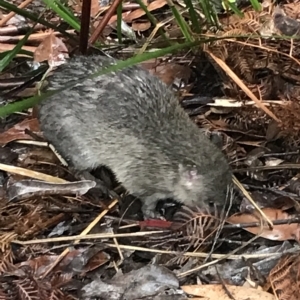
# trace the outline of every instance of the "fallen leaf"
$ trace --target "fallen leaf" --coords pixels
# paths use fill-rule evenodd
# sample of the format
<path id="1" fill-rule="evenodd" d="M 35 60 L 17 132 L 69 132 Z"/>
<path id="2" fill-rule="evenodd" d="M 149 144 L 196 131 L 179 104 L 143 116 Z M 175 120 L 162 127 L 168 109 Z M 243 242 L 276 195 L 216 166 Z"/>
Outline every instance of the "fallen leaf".
<path id="1" fill-rule="evenodd" d="M 9 186 L 7 190 L 7 193 L 9 201 L 14 201 L 17 197 L 18 199 L 28 197 L 32 195 L 68 195 L 72 194 L 81 195 L 85 194 L 92 188 L 96 186 L 95 182 L 90 180 L 73 182 L 69 183 L 52 183 L 35 180 L 21 180 Z"/>
<path id="2" fill-rule="evenodd" d="M 99 252 L 89 259 L 87 263 L 84 267 L 82 271 L 81 276 L 85 276 L 85 273 L 92 271 L 98 268 L 108 262 L 110 258 L 108 254 L 105 252 Z"/>
<path id="3" fill-rule="evenodd" d="M 228 300 L 232 299 L 239 300 L 275 300 L 275 297 L 271 294 L 257 289 L 245 287 L 240 286 L 226 285 L 226 288 L 231 294 L 233 298 L 229 297 L 226 292 L 223 286 L 221 284 L 217 285 L 197 285 L 181 286 L 181 289 L 185 292 L 191 295 L 201 297 L 201 299 L 213 300 L 216 299 Z"/>
<path id="4" fill-rule="evenodd" d="M 37 48 L 34 53 L 34 60 L 35 62 L 39 62 L 48 61 L 49 65 L 52 66 L 57 66 L 65 62 L 65 59 L 69 57 L 68 52 L 68 50 L 66 46 L 61 39 L 55 36 L 52 30 L 49 35 L 46 37 L 44 39 Z"/>
<path id="5" fill-rule="evenodd" d="M 110 25 L 116 22 L 117 20 L 117 15 L 113 15 L 115 16 L 112 16 L 108 22 L 108 25 Z M 126 17 L 132 12 L 128 11 L 127 12 L 123 12 L 122 15 L 122 20 L 126 22 L 129 22 L 124 19 L 128 18 Z M 94 28 L 96 27 L 94 24 Z"/>
<path id="6" fill-rule="evenodd" d="M 34 270 L 36 270 L 36 276 L 38 277 L 44 274 L 53 263 L 57 260 L 58 256 L 56 255 L 42 255 L 37 257 L 30 260 L 26 261 L 23 262 L 18 265 L 19 267 L 24 266 L 29 266 Z M 63 258 L 55 269 L 55 271 L 60 271 L 65 269 L 76 257 L 80 256 L 82 257 L 84 253 L 88 249 L 82 248 L 71 251 L 65 256 Z"/>
<path id="7" fill-rule="evenodd" d="M 140 9 L 137 9 L 128 14 L 123 20 L 126 22 L 131 22 L 136 19 L 140 18 L 140 17 L 145 15 L 145 11 L 143 9 L 139 8 Z M 161 8 L 167 4 L 166 0 L 158 0 L 150 3 L 147 8 L 149 12 L 150 11 L 151 11 Z"/>
<path id="8" fill-rule="evenodd" d="M 176 63 L 165 62 L 161 62 L 157 60 L 155 61 L 150 60 L 139 64 L 142 67 L 146 69 L 152 74 L 158 77 L 164 82 L 168 85 L 172 84 L 176 81 L 183 81 L 187 83 L 191 75 L 191 70 L 188 66 L 184 66 Z"/>
<path id="9" fill-rule="evenodd" d="M 299 231 L 300 229 L 299 224 L 295 223 L 291 223 L 293 224 L 288 224 L 274 225 L 274 227 L 271 231 L 268 227 L 248 227 L 243 229 L 254 234 L 258 234 L 262 237 L 267 239 L 279 241 L 292 240 L 298 240 L 300 235 Z M 248 213 L 240 213 L 232 216 L 227 219 L 227 222 L 232 224 L 247 223 L 260 222 L 260 219 L 256 215 Z M 294 216 L 287 213 L 283 211 L 278 209 L 268 208 L 261 209 L 271 221 L 280 220 L 287 220 L 287 224 L 289 219 L 293 218 Z"/>
<path id="10" fill-rule="evenodd" d="M 100 9 L 100 4 L 98 0 L 91 0 L 91 11 L 90 13 L 92 17 L 96 16 L 98 13 Z"/>
<path id="11" fill-rule="evenodd" d="M 34 119 L 26 119 L 19 123 L 14 126 L 6 131 L 2 133 L 0 133 L 0 145 L 4 146 L 5 145 L 10 142 L 21 139 L 32 140 L 32 137 L 28 135 L 25 133 L 25 129 L 26 129 L 33 132 L 39 132 L 39 126 L 38 122 L 36 118 L 32 118 Z"/>
<path id="12" fill-rule="evenodd" d="M 151 26 L 151 23 L 148 21 L 144 22 L 133 22 L 132 25 L 132 29 L 135 31 L 142 31 L 140 32 L 148 30 Z"/>

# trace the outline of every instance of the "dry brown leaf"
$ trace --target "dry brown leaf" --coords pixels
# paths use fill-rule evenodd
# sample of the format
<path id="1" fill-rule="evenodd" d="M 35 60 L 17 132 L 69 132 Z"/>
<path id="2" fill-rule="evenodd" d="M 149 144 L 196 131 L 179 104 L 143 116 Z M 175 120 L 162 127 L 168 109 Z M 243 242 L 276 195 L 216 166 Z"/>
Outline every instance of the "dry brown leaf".
<path id="1" fill-rule="evenodd" d="M 34 53 L 34 61 L 39 62 L 48 61 L 49 65 L 52 66 L 56 66 L 64 62 L 66 57 L 67 59 L 68 57 L 68 50 L 66 46 L 61 39 L 55 36 L 52 31 L 42 42 L 37 48 Z"/>
<path id="2" fill-rule="evenodd" d="M 174 63 L 165 62 L 161 63 L 157 60 L 150 60 L 144 62 L 140 64 L 139 65 L 145 69 L 146 69 L 152 74 L 158 77 L 164 82 L 168 85 L 169 85 L 173 84 L 175 80 L 181 80 L 187 83 L 191 75 L 191 69 L 187 66 L 182 65 Z"/>
<path id="3" fill-rule="evenodd" d="M 90 13 L 93 18 L 99 11 L 100 9 L 100 4 L 98 0 L 91 0 L 91 13 Z"/>
<path id="4" fill-rule="evenodd" d="M 151 23 L 148 21 L 144 22 L 133 22 L 132 25 L 132 29 L 135 31 L 142 31 L 140 32 L 148 30 L 151 26 Z"/>
<path id="5" fill-rule="evenodd" d="M 115 16 L 112 16 L 108 22 L 108 25 L 112 25 L 111 24 L 117 21 L 117 15 L 113 15 Z M 125 22 L 125 20 L 130 13 L 132 12 L 129 11 L 125 11 L 127 12 L 123 12 L 122 15 L 122 20 L 124 20 Z M 98 23 L 99 25 L 99 22 L 95 22 L 93 27 L 96 28 L 97 26 Z"/>
<path id="6" fill-rule="evenodd" d="M 104 252 L 99 252 L 89 259 L 87 263 L 83 268 L 81 275 L 82 276 L 86 275 L 84 274 L 98 268 L 109 261 L 110 258 L 108 254 Z"/>
<path id="7" fill-rule="evenodd" d="M 188 286 L 181 286 L 182 290 L 187 293 L 191 295 L 200 297 L 204 300 L 215 300 L 217 299 L 228 300 L 232 299 L 226 293 L 222 285 L 190 285 Z M 235 300 L 275 300 L 275 297 L 271 294 L 257 289 L 239 286 L 226 285 L 227 290 L 229 291 Z"/>
<path id="8" fill-rule="evenodd" d="M 236 141 L 237 144 L 241 145 L 245 145 L 255 147 L 261 147 L 262 142 L 260 141 Z"/>
<path id="9" fill-rule="evenodd" d="M 47 271 L 48 267 L 55 262 L 58 256 L 56 255 L 43 255 L 20 263 L 18 267 L 25 266 L 23 265 L 29 266 L 34 270 L 36 270 L 36 276 L 40 276 L 44 274 L 45 271 Z M 76 257 L 80 256 L 84 255 L 82 254 L 87 250 L 84 248 L 80 248 L 82 249 L 77 249 L 70 252 L 62 259 L 59 265 L 56 269 L 56 271 L 60 270 L 64 270 Z"/>
<path id="10" fill-rule="evenodd" d="M 300 229 L 299 224 L 296 223 L 288 224 L 274 225 L 273 231 L 266 227 L 262 228 L 258 227 L 248 227 L 243 229 L 254 234 L 258 234 L 262 237 L 267 239 L 281 241 L 299 239 L 299 235 L 300 235 L 299 231 Z M 232 216 L 227 219 L 227 223 L 228 222 L 232 224 L 247 223 L 260 222 L 259 218 L 253 214 L 247 213 L 240 213 Z M 274 221 L 279 220 L 288 220 L 294 217 L 294 216 L 282 211 L 283 210 L 268 208 L 261 209 L 270 220 Z"/>
<path id="11" fill-rule="evenodd" d="M 125 22 L 129 22 L 129 23 L 136 19 L 137 19 L 145 15 L 145 14 L 144 10 L 140 9 L 136 9 L 138 10 L 135 10 L 127 15 L 124 19 Z"/>
<path id="12" fill-rule="evenodd" d="M 39 126 L 38 122 L 36 118 L 32 119 L 26 119 L 19 123 L 14 126 L 6 131 L 2 133 L 0 133 L 0 145 L 4 146 L 5 145 L 10 142 L 21 139 L 32 140 L 32 137 L 26 134 L 25 133 L 25 129 L 27 129 L 33 132 L 39 132 Z"/>
<path id="13" fill-rule="evenodd" d="M 137 9 L 128 14 L 124 19 L 125 22 L 131 22 L 136 19 L 140 18 L 140 17 L 145 15 L 145 11 L 142 9 Z M 147 6 L 148 11 L 152 11 L 160 8 L 167 4 L 166 0 L 156 0 L 149 4 L 148 8 Z"/>

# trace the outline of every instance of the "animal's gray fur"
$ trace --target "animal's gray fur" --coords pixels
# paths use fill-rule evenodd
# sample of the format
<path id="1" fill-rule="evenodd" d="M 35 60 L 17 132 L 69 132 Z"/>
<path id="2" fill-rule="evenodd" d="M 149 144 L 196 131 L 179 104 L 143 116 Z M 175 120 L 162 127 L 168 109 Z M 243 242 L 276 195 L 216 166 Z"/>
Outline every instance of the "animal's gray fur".
<path id="1" fill-rule="evenodd" d="M 71 166 L 78 170 L 90 170 L 100 165 L 106 165 L 114 172 L 118 180 L 132 193 L 142 199 L 144 212 L 154 210 L 157 200 L 169 197 L 177 200 L 187 205 L 194 203 L 200 205 L 204 202 L 211 201 L 220 202 L 224 201 L 226 189 L 231 180 L 231 173 L 227 161 L 219 149 L 204 136 L 180 106 L 173 92 L 157 78 L 149 74 L 149 72 L 138 67 L 130 67 L 117 72 L 107 74 L 80 82 L 75 86 L 50 97 L 41 103 L 39 109 L 39 119 L 44 136 L 50 141 Z M 114 60 L 99 56 L 86 57 L 78 56 L 58 68 L 49 79 L 49 90 L 55 90 L 66 86 L 67 82 L 95 73 L 103 66 L 114 64 Z"/>

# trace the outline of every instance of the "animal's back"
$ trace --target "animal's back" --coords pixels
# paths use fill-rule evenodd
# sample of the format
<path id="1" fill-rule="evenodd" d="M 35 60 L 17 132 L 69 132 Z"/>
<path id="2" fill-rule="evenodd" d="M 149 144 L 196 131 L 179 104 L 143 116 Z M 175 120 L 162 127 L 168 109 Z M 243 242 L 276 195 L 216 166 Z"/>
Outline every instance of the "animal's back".
<path id="1" fill-rule="evenodd" d="M 105 124 L 114 120 L 118 120 L 118 127 L 133 129 L 133 125 L 146 123 L 145 127 L 149 127 L 152 123 L 156 128 L 157 123 L 157 119 L 163 118 L 165 121 L 168 117 L 166 114 L 169 110 L 177 108 L 177 100 L 174 96 L 172 91 L 159 79 L 149 74 L 149 72 L 139 67 L 133 66 L 117 72 L 113 72 L 78 82 L 75 86 L 62 92 L 45 101 L 61 105 L 66 109 L 70 109 L 70 103 L 72 103 L 72 110 L 77 109 L 85 113 L 86 111 L 90 114 L 99 115 Z M 79 56 L 73 58 L 68 62 L 58 68 L 50 78 L 50 84 L 48 90 L 55 90 L 65 87 L 67 82 L 71 82 L 95 73 L 103 68 L 115 63 L 116 60 L 101 56 Z"/>
<path id="2" fill-rule="evenodd" d="M 178 104 L 178 100 L 166 85 L 147 71 L 135 66 L 116 72 L 110 73 L 81 81 L 74 86 L 44 100 L 39 107 L 39 116 L 45 137 L 54 143 L 64 156 L 72 156 L 70 145 L 79 145 L 83 148 L 89 147 L 82 150 L 82 156 L 86 153 L 86 161 L 91 152 L 96 153 L 100 159 L 106 157 L 111 148 L 115 152 L 117 142 L 121 151 L 133 153 L 141 148 L 152 153 L 159 148 L 166 148 L 176 146 L 174 139 L 181 140 L 183 145 L 187 133 L 191 134 L 191 128 L 186 128 L 189 121 L 188 117 Z M 59 90 L 71 82 L 95 73 L 104 67 L 114 64 L 115 60 L 100 56 L 93 56 L 89 57 L 79 56 L 72 59 L 67 63 L 59 67 L 50 78 L 48 90 Z M 86 169 L 87 162 L 82 161 L 82 169 Z M 200 134 L 195 125 L 194 134 Z M 56 135 L 49 132 L 49 128 L 55 131 Z M 74 162 L 75 158 L 69 158 L 70 163 Z M 80 168 L 80 161 L 78 161 L 76 166 Z M 162 138 L 167 146 L 162 145 Z M 181 139 L 180 134 L 186 135 Z M 94 166 L 94 161 L 90 167 Z"/>
<path id="3" fill-rule="evenodd" d="M 187 204 L 200 199 L 204 201 L 210 198 L 222 201 L 222 197 L 231 177 L 229 167 L 221 151 L 204 136 L 180 106 L 172 90 L 157 78 L 153 76 L 147 71 L 137 67 L 131 67 L 120 71 L 110 73 L 81 81 L 74 86 L 48 98 L 41 102 L 39 109 L 39 120 L 46 139 L 52 143 L 69 164 L 79 170 L 89 170 L 100 165 L 105 165 L 110 168 L 129 191 L 141 197 L 147 205 L 153 209 L 154 201 L 160 198 L 172 197 Z M 59 67 L 50 79 L 49 89 L 54 90 L 65 87 L 68 82 L 96 73 L 102 67 L 116 63 L 113 60 L 98 56 L 86 57 L 79 56 L 72 59 L 67 63 Z"/>

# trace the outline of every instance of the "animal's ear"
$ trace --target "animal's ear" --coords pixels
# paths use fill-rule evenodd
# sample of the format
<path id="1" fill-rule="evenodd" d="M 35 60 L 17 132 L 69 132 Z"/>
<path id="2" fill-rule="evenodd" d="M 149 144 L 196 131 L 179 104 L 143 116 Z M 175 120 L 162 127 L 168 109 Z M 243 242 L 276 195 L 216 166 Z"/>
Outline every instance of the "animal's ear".
<path id="1" fill-rule="evenodd" d="M 194 166 L 188 166 L 186 167 L 181 164 L 179 165 L 179 169 L 183 183 L 187 188 L 192 188 L 195 183 L 196 182 L 198 181 L 201 175 L 198 172 L 197 168 Z"/>

